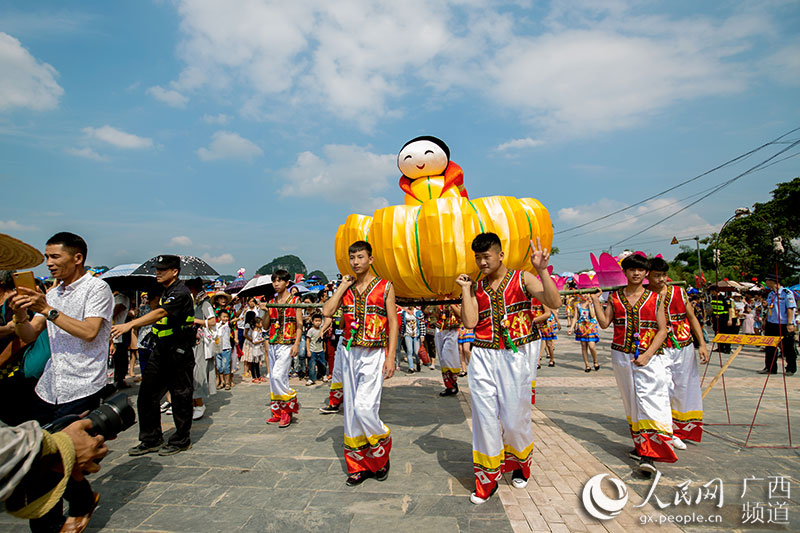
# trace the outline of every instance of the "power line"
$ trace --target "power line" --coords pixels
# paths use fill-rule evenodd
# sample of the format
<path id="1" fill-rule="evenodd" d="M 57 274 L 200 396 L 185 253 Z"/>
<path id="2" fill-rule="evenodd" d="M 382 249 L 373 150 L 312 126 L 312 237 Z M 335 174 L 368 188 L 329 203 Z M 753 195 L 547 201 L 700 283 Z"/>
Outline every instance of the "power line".
<path id="1" fill-rule="evenodd" d="M 666 209 L 689 199 L 697 196 L 714 189 L 717 185 L 702 190 L 663 206 L 658 207 L 644 213 L 637 215 L 635 215 L 623 221 L 616 222 L 593 228 L 587 231 L 574 235 L 569 236 L 560 241 L 561 242 L 596 232 L 623 223 L 628 223 L 645 216 L 651 215 L 652 213 Z"/>
<path id="2" fill-rule="evenodd" d="M 738 156 L 720 165 L 654 195 L 640 201 L 617 210 L 611 213 L 576 226 L 555 232 L 554 235 L 560 234 L 575 230 L 605 219 L 628 210 L 634 207 L 636 207 L 694 181 L 743 159 L 773 144 L 777 144 L 783 138 L 799 130 L 799 126 L 773 140 L 745 153 Z M 789 146 L 796 146 L 796 142 Z"/>
<path id="3" fill-rule="evenodd" d="M 719 191 L 743 177 L 762 168 L 773 159 L 800 144 L 800 139 L 761 162 L 742 173 L 730 179 L 718 186 L 708 193 L 677 211 L 626 238 L 619 241 L 611 245 L 612 248 L 630 239 L 643 233 L 682 212 L 715 193 Z"/>

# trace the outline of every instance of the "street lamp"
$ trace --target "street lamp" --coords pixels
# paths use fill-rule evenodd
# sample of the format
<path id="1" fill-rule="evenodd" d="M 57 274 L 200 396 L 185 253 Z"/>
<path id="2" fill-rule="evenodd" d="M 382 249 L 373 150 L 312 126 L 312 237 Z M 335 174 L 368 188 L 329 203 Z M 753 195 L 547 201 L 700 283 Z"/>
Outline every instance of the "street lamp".
<path id="1" fill-rule="evenodd" d="M 701 261 L 701 258 L 699 246 L 699 235 L 692 238 L 688 239 L 679 240 L 674 236 L 670 244 L 675 245 L 688 240 L 696 240 L 696 246 L 698 261 L 698 265 L 701 279 L 704 279 Z"/>

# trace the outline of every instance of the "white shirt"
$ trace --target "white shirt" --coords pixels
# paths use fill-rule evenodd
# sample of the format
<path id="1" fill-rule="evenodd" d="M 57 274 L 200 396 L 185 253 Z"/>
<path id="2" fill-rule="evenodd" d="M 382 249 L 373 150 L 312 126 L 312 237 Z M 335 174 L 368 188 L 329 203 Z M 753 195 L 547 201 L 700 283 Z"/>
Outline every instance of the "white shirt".
<path id="1" fill-rule="evenodd" d="M 217 335 L 221 341 L 221 350 L 231 350 L 230 333 L 229 323 L 222 324 L 221 323 L 217 325 Z"/>
<path id="2" fill-rule="evenodd" d="M 103 319 L 99 332 L 93 341 L 87 342 L 71 335 L 51 322 L 47 321 L 47 329 L 51 350 L 51 356 L 35 389 L 38 396 L 48 403 L 55 404 L 62 404 L 89 396 L 99 391 L 106 385 L 108 350 L 114 302 L 113 294 L 107 283 L 88 273 L 68 286 L 61 284 L 47 293 L 46 298 L 49 305 L 63 314 L 80 321 L 93 317 L 99 317 Z"/>
<path id="3" fill-rule="evenodd" d="M 113 296 L 114 300 L 113 306 L 115 309 L 118 305 L 122 305 L 124 308 L 118 313 L 113 315 L 112 321 L 112 325 L 124 324 L 126 322 L 131 303 L 129 297 L 123 294 L 119 293 Z M 123 335 L 113 341 L 118 344 L 123 342 Z"/>

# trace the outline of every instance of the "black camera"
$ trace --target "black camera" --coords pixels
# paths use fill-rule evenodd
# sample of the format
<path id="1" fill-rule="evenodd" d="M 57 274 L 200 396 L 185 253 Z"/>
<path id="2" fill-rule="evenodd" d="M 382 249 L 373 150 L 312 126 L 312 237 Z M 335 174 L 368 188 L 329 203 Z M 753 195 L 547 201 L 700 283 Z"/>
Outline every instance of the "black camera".
<path id="1" fill-rule="evenodd" d="M 135 409 L 129 403 L 127 395 L 123 393 L 117 393 L 104 399 L 100 406 L 90 412 L 85 418 L 92 422 L 92 427 L 86 431 L 93 436 L 102 435 L 106 441 L 115 438 L 118 434 L 134 425 L 136 421 Z M 82 419 L 77 415 L 66 415 L 42 427 L 51 433 L 63 430 L 72 423 Z"/>

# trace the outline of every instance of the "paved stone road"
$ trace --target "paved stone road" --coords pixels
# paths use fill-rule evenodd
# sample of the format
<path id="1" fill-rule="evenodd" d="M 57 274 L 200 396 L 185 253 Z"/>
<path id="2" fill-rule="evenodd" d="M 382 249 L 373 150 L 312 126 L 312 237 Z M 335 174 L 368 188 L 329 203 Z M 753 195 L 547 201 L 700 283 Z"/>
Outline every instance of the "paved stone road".
<path id="1" fill-rule="evenodd" d="M 303 406 L 295 424 L 286 429 L 264 425 L 268 385 L 242 383 L 211 398 L 207 415 L 193 426 L 193 450 L 170 457 L 128 457 L 124 450 L 137 442 L 134 428 L 108 444 L 111 450 L 92 486 L 102 494 L 101 505 L 91 522 L 90 531 L 372 531 L 376 530 L 409 531 L 625 531 L 639 528 L 642 517 L 720 514 L 722 524 L 679 524 L 682 530 L 797 530 L 800 519 L 798 498 L 769 498 L 768 476 L 782 476 L 797 490 L 800 457 L 796 449 L 743 448 L 725 439 L 745 440 L 764 379 L 754 371 L 761 367 L 761 352 L 751 348 L 742 353 L 726 375 L 726 393 L 732 421 L 745 426 L 710 426 L 702 444 L 679 453 L 679 463 L 660 466 L 663 475 L 654 494 L 663 502 L 672 503 L 678 484 L 689 479 L 693 496 L 700 485 L 720 476 L 724 484 L 724 506 L 718 510 L 711 501 L 657 510 L 650 504 L 638 509 L 653 482 L 638 475 L 625 454 L 632 445 L 610 368 L 607 332 L 599 348 L 601 371 L 584 373 L 576 342 L 563 338 L 557 341 L 556 367 L 543 366 L 537 384 L 537 405 L 532 409 L 535 437 L 533 477 L 526 490 L 513 490 L 507 482 L 501 485 L 498 496 L 478 508 L 467 501 L 473 486 L 468 391 L 465 382 L 458 398 L 438 398 L 441 385 L 438 372 L 427 370 L 386 381 L 381 414 L 393 434 L 392 469 L 387 482 L 368 481 L 356 488 L 345 487 L 341 415 L 321 415 L 317 410 L 327 396 L 327 386 L 306 387 L 293 380 Z M 580 502 L 581 489 L 589 478 L 602 472 L 623 480 L 630 490 L 629 503 L 617 519 L 601 522 L 587 515 Z M 787 444 L 783 381 L 772 378 L 765 392 L 750 445 Z M 705 400 L 706 423 L 728 422 L 721 382 Z M 742 504 L 762 504 L 763 524 L 742 524 Z M 780 501 L 787 501 L 788 525 L 766 524 Z M 791 408 L 797 412 L 800 380 L 786 378 Z M 0 530 L 23 531 L 25 526 L 6 515 L 0 517 Z M 743 478 L 758 477 L 766 481 L 751 481 L 745 498 L 740 498 Z M 648 524 L 645 528 L 668 532 L 673 526 Z M 800 418 L 793 411 L 790 423 L 800 428 Z M 165 429 L 170 427 L 171 417 L 164 417 Z M 716 372 L 712 366 L 705 382 Z"/>

